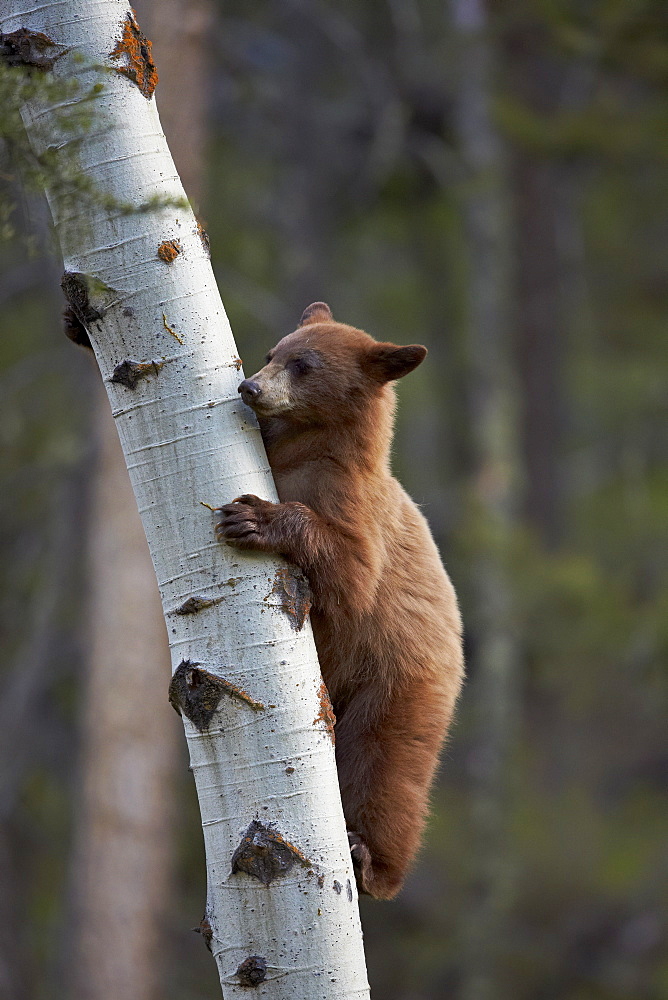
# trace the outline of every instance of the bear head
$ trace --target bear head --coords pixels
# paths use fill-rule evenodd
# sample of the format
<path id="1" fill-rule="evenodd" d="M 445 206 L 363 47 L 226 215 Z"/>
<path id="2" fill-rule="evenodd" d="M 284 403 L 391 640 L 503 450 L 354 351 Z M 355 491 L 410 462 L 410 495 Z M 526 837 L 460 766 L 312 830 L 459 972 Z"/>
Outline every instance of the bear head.
<path id="1" fill-rule="evenodd" d="M 306 308 L 296 330 L 286 336 L 267 354 L 265 367 L 241 383 L 238 390 L 244 402 L 262 418 L 280 417 L 295 422 L 328 423 L 358 414 L 368 403 L 387 396 L 389 383 L 409 373 L 420 364 L 427 354 L 426 348 L 419 345 L 399 346 L 392 343 L 377 341 L 363 331 L 335 321 L 328 305 L 317 301 Z"/>

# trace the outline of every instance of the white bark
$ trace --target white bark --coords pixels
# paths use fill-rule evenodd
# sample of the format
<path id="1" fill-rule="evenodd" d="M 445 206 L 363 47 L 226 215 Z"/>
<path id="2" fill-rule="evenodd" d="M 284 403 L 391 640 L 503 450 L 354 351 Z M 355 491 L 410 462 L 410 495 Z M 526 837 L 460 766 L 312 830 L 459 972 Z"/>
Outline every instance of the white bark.
<path id="1" fill-rule="evenodd" d="M 174 859 L 176 843 L 174 768 L 182 764 L 182 726 L 164 696 L 171 665 L 164 618 L 151 558 L 106 394 L 101 385 L 94 404 L 98 451 L 90 521 L 90 622 L 82 707 L 81 786 L 77 804 L 74 861 L 71 872 L 74 927 L 70 980 L 73 986 L 71 1000 L 107 1000 L 114 996 L 153 1000 L 163 995 L 171 964 L 161 961 L 162 934 L 174 884 Z M 160 0 L 159 7 L 147 0 L 138 4 L 141 27 L 151 37 L 160 67 L 160 119 L 185 190 L 195 205 L 202 203 L 206 106 L 199 97 L 207 81 L 206 39 L 212 24 L 210 0 Z M 117 635 L 125 635 L 123 660 L 117 658 Z M 134 627 L 138 606 L 142 606 L 142 628 Z M 124 693 L 131 686 L 136 696 L 130 702 Z M 148 718 L 144 704 L 155 705 Z"/>
<path id="2" fill-rule="evenodd" d="M 158 578 L 175 670 L 182 663 L 183 691 L 198 694 L 195 684 L 202 670 L 230 682 L 264 707 L 256 711 L 243 699 L 225 693 L 204 732 L 183 718 L 202 812 L 208 875 L 207 915 L 212 931 L 211 944 L 226 998 L 249 996 L 236 970 L 253 955 L 266 960 L 266 978 L 257 994 L 274 999 L 306 1000 L 368 996 L 356 894 L 339 794 L 332 743 L 323 720 L 317 659 L 308 622 L 300 632 L 280 601 L 280 562 L 218 545 L 213 534 L 214 517 L 201 503 L 219 505 L 247 491 L 275 501 L 276 497 L 256 421 L 239 400 L 237 353 L 204 246 L 190 209 L 170 207 L 134 215 L 87 208 L 84 219 L 71 219 L 71 209 L 52 190 L 47 193 L 68 272 L 91 275 L 102 283 L 90 291 L 90 307 L 104 315 L 88 324 L 117 425 Z M 53 66 L 57 76 L 77 74 L 82 93 L 101 78 L 105 88 L 95 101 L 97 114 L 78 151 L 82 172 L 120 201 L 141 205 L 153 197 L 184 197 L 162 133 L 155 106 L 126 75 L 93 69 L 93 64 L 121 67 L 126 59 L 110 60 L 130 8 L 123 0 L 58 0 L 29 7 L 12 0 L 13 13 L 0 19 L 5 34 L 24 28 L 45 34 L 65 52 Z M 267 884 L 241 870 L 232 874 L 232 858 L 253 820 L 270 827 L 298 849 L 299 857 L 284 846 L 267 849 L 295 861 L 291 869 Z M 72 137 L 59 130 L 57 107 L 26 107 L 24 120 L 35 151 L 68 143 Z M 153 362 L 133 388 L 110 380 L 117 366 L 125 361 Z M 179 240 L 181 251 L 171 264 L 158 258 L 158 248 L 165 240 Z M 212 602 L 194 614 L 175 613 L 194 596 Z M 123 635 L 118 636 L 117 653 L 123 657 Z"/>

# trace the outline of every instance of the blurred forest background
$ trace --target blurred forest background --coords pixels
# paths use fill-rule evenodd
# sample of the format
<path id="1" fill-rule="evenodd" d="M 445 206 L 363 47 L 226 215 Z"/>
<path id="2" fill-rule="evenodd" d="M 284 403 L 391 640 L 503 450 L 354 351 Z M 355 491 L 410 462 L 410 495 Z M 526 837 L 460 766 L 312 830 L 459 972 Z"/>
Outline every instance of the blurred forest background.
<path id="1" fill-rule="evenodd" d="M 161 118 L 185 185 L 211 237 L 214 267 L 248 375 L 312 300 L 326 299 L 337 317 L 384 339 L 427 344 L 430 358 L 400 388 L 395 471 L 428 516 L 460 596 L 466 628 L 469 678 L 436 791 L 428 839 L 417 867 L 396 903 L 361 902 L 372 994 L 378 1000 L 660 1000 L 668 999 L 668 747 L 666 739 L 668 616 L 668 337 L 668 7 L 658 0 L 365 0 L 141 0 L 138 19 L 154 42 Z M 0 244 L 0 583 L 3 657 L 0 666 L 0 996 L 5 1000 L 200 1000 L 220 996 L 214 964 L 197 934 L 205 896 L 201 832 L 180 724 L 167 704 L 168 663 L 160 621 L 146 622 L 145 560 L 91 360 L 61 334 L 60 269 L 42 200 L 20 189 L 8 139 L 0 147 L 1 180 L 16 202 L 13 239 Z M 117 692 L 128 669 L 142 676 L 156 719 L 132 720 Z M 126 581 L 112 570 L 133 552 L 139 565 Z M 105 624 L 102 613 L 116 598 L 121 606 Z"/>

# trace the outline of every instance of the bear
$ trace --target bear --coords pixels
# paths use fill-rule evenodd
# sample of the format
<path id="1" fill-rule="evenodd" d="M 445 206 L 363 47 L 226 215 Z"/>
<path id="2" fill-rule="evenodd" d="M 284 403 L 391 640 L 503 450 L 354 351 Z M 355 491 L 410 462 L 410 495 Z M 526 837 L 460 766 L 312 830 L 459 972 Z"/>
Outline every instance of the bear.
<path id="1" fill-rule="evenodd" d="M 249 493 L 217 509 L 216 537 L 237 548 L 281 554 L 305 573 L 312 592 L 311 620 L 322 673 L 335 711 L 335 750 L 341 795 L 356 879 L 360 892 L 385 900 L 396 896 L 418 850 L 428 808 L 429 791 L 463 679 L 462 629 L 456 596 L 424 517 L 391 473 L 389 459 L 395 408 L 394 382 L 416 368 L 428 353 L 424 347 L 376 341 L 364 331 L 335 321 L 328 305 L 317 301 L 305 309 L 297 329 L 286 336 L 268 353 L 264 368 L 238 386 L 242 399 L 257 415 L 280 501 L 277 505 Z"/>

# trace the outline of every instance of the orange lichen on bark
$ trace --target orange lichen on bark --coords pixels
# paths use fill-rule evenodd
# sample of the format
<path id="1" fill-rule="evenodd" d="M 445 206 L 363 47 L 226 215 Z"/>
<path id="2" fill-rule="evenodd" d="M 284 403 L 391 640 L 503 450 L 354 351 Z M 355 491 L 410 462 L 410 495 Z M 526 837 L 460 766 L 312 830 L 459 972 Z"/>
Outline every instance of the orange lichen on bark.
<path id="1" fill-rule="evenodd" d="M 262 702 L 257 701 L 250 696 L 247 692 L 223 678 L 220 678 L 221 684 L 225 692 L 231 696 L 236 698 L 244 702 L 255 711 L 259 711 L 264 710 L 265 706 Z"/>
<path id="2" fill-rule="evenodd" d="M 336 719 L 327 688 L 323 680 L 318 690 L 318 695 L 320 706 L 320 710 L 313 723 L 315 725 L 322 721 L 333 743 L 335 743 L 335 728 Z"/>
<path id="3" fill-rule="evenodd" d="M 301 850 L 281 835 L 278 831 L 271 827 L 271 836 L 275 843 L 282 845 L 288 849 L 297 859 L 307 866 L 311 864 L 311 863 Z"/>
<path id="4" fill-rule="evenodd" d="M 172 263 L 181 252 L 181 245 L 179 240 L 165 240 L 159 245 L 157 254 L 160 259 L 166 263 Z"/>
<path id="5" fill-rule="evenodd" d="M 201 241 L 206 254 L 210 259 L 210 240 L 208 234 L 204 228 L 202 222 L 198 220 L 196 230 L 197 228 L 197 233 Z"/>
<path id="6" fill-rule="evenodd" d="M 134 10 L 131 8 L 128 12 L 126 19 L 123 23 L 123 31 L 122 38 L 118 41 L 110 54 L 110 58 L 115 59 L 127 58 L 126 66 L 114 67 L 116 71 L 126 76 L 139 87 L 140 91 L 147 99 L 151 98 L 158 82 L 158 73 L 152 58 L 152 43 L 148 40 L 139 27 Z"/>

